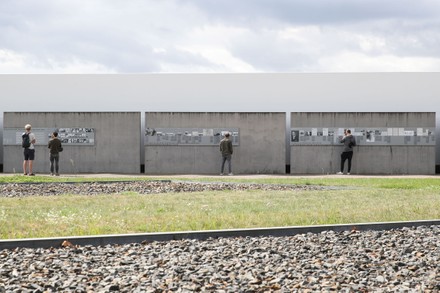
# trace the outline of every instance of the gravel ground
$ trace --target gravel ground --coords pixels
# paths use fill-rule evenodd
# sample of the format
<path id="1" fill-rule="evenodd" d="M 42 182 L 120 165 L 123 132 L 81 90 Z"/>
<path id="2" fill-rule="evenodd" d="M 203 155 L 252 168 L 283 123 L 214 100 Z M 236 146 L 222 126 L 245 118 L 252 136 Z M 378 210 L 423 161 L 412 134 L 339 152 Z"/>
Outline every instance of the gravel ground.
<path id="1" fill-rule="evenodd" d="M 184 240 L 123 245 L 91 246 L 75 246 L 67 244 L 63 247 L 44 249 L 32 249 L 20 248 L 0 251 L 0 292 L 225 292 L 440 292 L 440 225 L 384 231 L 325 232 L 318 234 L 302 234 L 289 237 L 227 238 L 201 240 Z M 211 190 L 270 189 L 308 190 L 320 188 L 311 186 L 293 186 L 216 183 L 150 182 L 113 183 L 59 184 L 8 184 L 1 186 L 0 197 L 18 197 L 34 195 L 55 195 L 64 193 L 79 194 L 96 194 L 135 191 L 141 193 L 179 192 Z"/>
<path id="2" fill-rule="evenodd" d="M 7 292 L 221 292 L 433 292 L 440 292 L 440 226 L 432 226 L 385 231 L 349 232 L 325 232 L 318 234 L 304 234 L 287 237 L 231 238 L 209 239 L 205 241 L 188 240 L 96 247 L 91 246 L 42 249 L 20 249 L 0 251 L 0 286 Z"/>
<path id="3" fill-rule="evenodd" d="M 218 183 L 185 182 L 165 181 L 126 181 L 124 182 L 111 182 L 105 183 L 101 182 L 81 183 L 53 183 L 31 184 L 22 183 L 16 184 L 6 184 L 0 185 L 0 197 L 44 196 L 67 194 L 78 194 L 87 195 L 108 194 L 128 192 L 137 192 L 141 194 L 163 193 L 172 192 L 194 192 L 207 191 L 230 190 L 320 190 L 325 188 L 323 187 L 307 185 L 282 185 L 262 184 Z"/>

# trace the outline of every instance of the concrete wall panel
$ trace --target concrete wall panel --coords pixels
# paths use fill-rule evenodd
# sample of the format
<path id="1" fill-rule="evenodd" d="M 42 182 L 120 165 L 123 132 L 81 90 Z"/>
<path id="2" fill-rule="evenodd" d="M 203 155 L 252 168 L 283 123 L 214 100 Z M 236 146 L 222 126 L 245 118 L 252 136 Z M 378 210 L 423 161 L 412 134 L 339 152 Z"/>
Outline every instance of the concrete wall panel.
<path id="1" fill-rule="evenodd" d="M 354 154 L 351 173 L 356 174 L 435 174 L 435 145 L 408 145 L 370 146 L 358 144 L 354 149 Z M 305 113 L 291 113 L 291 127 L 336 127 L 340 128 L 351 127 L 426 127 L 435 128 L 435 113 L 428 112 L 404 113 L 382 112 L 374 113 L 328 113 L 309 112 Z M 291 174 L 333 174 L 339 171 L 340 165 L 340 156 L 342 149 L 342 145 L 291 145 L 290 154 Z M 347 161 L 345 167 L 347 171 Z"/>
<path id="2" fill-rule="evenodd" d="M 64 150 L 60 156 L 60 173 L 98 173 L 102 172 L 117 173 L 140 173 L 140 131 L 140 112 L 5 112 L 4 117 L 4 128 L 23 128 L 28 122 L 34 128 L 72 128 L 76 127 L 95 128 L 95 144 L 89 146 L 85 145 L 81 146 L 64 144 Z M 20 146 L 4 145 L 4 172 L 22 172 L 23 150 Z M 36 149 L 36 157 L 34 163 L 34 173 L 49 173 L 49 151 L 46 144 L 42 145 L 37 142 Z"/>
<path id="3" fill-rule="evenodd" d="M 278 174 L 285 173 L 285 113 L 228 113 L 206 112 L 195 113 L 183 112 L 146 112 L 145 117 L 145 127 L 168 128 L 192 128 L 207 128 L 238 127 L 240 134 L 240 146 L 234 146 L 234 153 L 232 159 L 233 172 L 237 174 Z M 177 174 L 182 173 L 205 174 L 218 174 L 220 170 L 221 157 L 218 145 L 202 146 L 186 145 L 166 146 L 146 145 L 145 150 L 145 174 Z"/>

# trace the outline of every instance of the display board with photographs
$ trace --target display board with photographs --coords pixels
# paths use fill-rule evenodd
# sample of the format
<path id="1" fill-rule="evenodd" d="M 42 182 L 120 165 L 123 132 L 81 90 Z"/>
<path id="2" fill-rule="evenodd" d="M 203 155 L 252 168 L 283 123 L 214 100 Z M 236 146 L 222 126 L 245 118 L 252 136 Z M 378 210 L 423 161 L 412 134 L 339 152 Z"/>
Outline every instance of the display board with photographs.
<path id="1" fill-rule="evenodd" d="M 230 133 L 230 138 L 233 145 L 238 146 L 239 144 L 239 128 L 146 128 L 145 133 L 145 145 L 209 145 L 218 145 L 226 133 Z"/>
<path id="2" fill-rule="evenodd" d="M 95 141 L 95 130 L 92 128 L 59 128 L 58 131 L 58 137 L 61 141 L 63 144 L 76 145 L 94 145 Z"/>
<path id="3" fill-rule="evenodd" d="M 328 145 L 339 144 L 340 139 L 344 136 L 344 129 L 350 129 L 358 145 L 435 145 L 435 128 L 419 127 L 385 128 L 373 127 L 354 127 L 338 128 L 314 127 L 305 128 L 291 128 L 290 133 L 290 145 Z"/>
<path id="4" fill-rule="evenodd" d="M 63 145 L 94 145 L 95 141 L 95 130 L 92 128 L 80 128 L 32 128 L 32 133 L 34 133 L 37 141 L 37 145 L 42 145 L 47 144 L 51 137 L 51 135 L 54 131 L 58 131 L 58 137 Z M 24 132 L 24 128 L 5 128 L 3 136 L 3 145 L 21 145 L 22 139 L 22 135 Z"/>

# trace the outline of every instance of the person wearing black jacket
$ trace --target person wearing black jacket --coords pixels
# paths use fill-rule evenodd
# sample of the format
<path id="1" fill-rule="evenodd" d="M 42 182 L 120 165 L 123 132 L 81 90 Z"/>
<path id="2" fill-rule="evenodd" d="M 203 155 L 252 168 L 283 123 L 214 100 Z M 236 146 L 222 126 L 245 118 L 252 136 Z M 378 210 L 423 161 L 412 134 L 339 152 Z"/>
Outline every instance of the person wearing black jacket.
<path id="1" fill-rule="evenodd" d="M 356 141 L 354 137 L 353 135 L 352 137 L 351 130 L 347 128 L 344 132 L 344 137 L 339 141 L 344 144 L 343 152 L 341 154 L 341 163 L 340 170 L 341 171 L 336 174 L 342 175 L 344 171 L 344 169 L 345 161 L 348 160 L 348 164 L 347 175 L 350 175 L 352 162 L 353 152 L 353 147 L 356 146 Z"/>

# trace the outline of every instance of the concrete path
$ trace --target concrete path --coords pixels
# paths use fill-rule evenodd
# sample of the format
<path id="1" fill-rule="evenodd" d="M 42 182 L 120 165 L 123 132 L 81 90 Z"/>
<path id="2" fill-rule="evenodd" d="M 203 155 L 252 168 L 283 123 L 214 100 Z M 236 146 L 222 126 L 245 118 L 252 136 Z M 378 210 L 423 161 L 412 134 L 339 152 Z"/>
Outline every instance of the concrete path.
<path id="1" fill-rule="evenodd" d="M 150 178 L 192 178 L 190 179 L 199 178 L 223 178 L 248 179 L 279 178 L 290 178 L 294 179 L 307 178 L 313 179 L 328 178 L 425 178 L 440 179 L 440 174 L 432 175 L 359 175 L 355 174 L 347 175 L 327 174 L 321 175 L 302 175 L 280 174 L 240 174 L 229 176 L 224 176 L 208 174 L 174 174 L 170 175 L 132 174 L 101 173 L 83 173 L 79 174 L 61 174 L 61 177 L 65 177 L 104 178 L 133 178 L 137 177 Z M 17 175 L 16 173 L 0 173 L 0 176 L 10 176 Z M 44 176 L 49 176 L 51 175 L 42 173 L 35 175 Z"/>

